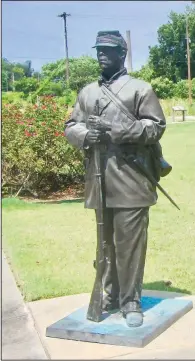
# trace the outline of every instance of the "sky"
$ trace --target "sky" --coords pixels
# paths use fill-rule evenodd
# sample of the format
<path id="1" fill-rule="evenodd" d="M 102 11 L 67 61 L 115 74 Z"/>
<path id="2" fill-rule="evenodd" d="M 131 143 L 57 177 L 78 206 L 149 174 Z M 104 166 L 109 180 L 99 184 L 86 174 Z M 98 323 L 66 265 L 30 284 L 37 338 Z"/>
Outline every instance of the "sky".
<path id="1" fill-rule="evenodd" d="M 95 39 L 98 31 L 103 30 L 119 30 L 124 37 L 126 37 L 126 31 L 130 29 L 131 35 L 132 60 L 133 70 L 138 70 L 146 63 L 149 53 L 149 46 L 153 46 L 158 43 L 157 36 L 157 31 L 160 26 L 168 22 L 168 16 L 171 11 L 179 13 L 184 12 L 187 5 L 191 5 L 191 1 L 30 1 L 2 0 L 2 56 L 13 62 L 23 62 L 27 60 L 32 60 L 32 66 L 35 71 L 40 71 L 43 65 L 64 58 L 65 54 L 64 37 L 64 28 L 63 19 L 56 16 L 64 12 L 71 14 L 67 19 L 68 39 L 69 57 L 79 57 L 85 54 L 96 58 L 96 50 L 91 48 L 95 43 Z"/>

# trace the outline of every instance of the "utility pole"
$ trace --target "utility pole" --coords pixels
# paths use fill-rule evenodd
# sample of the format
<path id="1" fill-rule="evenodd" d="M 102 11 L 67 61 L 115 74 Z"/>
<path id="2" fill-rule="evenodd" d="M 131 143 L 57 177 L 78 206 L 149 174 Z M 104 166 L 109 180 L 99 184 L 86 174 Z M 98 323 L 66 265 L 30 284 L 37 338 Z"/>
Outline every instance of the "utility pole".
<path id="1" fill-rule="evenodd" d="M 8 72 L 6 70 L 6 90 L 8 93 Z"/>
<path id="2" fill-rule="evenodd" d="M 189 37 L 188 22 L 188 16 L 186 16 L 186 33 L 187 49 L 187 54 L 188 70 L 188 79 L 189 95 L 189 103 L 191 106 L 192 102 L 192 92 L 191 75 L 191 70 L 190 53 L 190 47 L 189 45 L 190 41 Z"/>
<path id="3" fill-rule="evenodd" d="M 132 72 L 133 71 L 132 66 L 132 56 L 131 45 L 131 41 L 130 30 L 127 30 L 126 32 L 127 48 L 127 68 L 128 72 Z"/>
<path id="4" fill-rule="evenodd" d="M 70 14 L 68 14 L 65 12 L 64 12 L 60 15 L 58 15 L 58 17 L 62 17 L 64 20 L 64 28 L 65 44 L 65 49 L 66 59 L 65 63 L 66 69 L 66 80 L 68 83 L 69 79 L 69 65 L 68 48 L 67 31 L 67 24 L 66 20 L 67 16 L 70 16 Z"/>

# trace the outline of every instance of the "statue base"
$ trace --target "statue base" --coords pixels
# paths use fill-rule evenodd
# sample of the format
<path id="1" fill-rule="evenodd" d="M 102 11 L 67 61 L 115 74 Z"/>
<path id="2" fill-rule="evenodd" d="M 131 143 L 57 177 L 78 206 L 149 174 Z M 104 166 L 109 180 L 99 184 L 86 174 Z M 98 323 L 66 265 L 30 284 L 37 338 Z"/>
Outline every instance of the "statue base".
<path id="1" fill-rule="evenodd" d="M 127 326 L 125 320 L 119 311 L 111 312 L 104 312 L 102 315 L 102 321 L 98 323 L 87 320 L 86 317 L 88 306 L 83 307 L 77 310 L 66 317 L 47 327 L 46 332 L 46 336 L 49 337 L 73 340 L 89 342 L 115 345 L 137 347 L 144 347 L 163 332 L 186 313 L 192 309 L 193 305 L 192 301 L 185 299 L 166 299 L 150 297 L 142 297 L 142 307 L 144 315 L 144 321 L 142 326 L 135 328 Z"/>

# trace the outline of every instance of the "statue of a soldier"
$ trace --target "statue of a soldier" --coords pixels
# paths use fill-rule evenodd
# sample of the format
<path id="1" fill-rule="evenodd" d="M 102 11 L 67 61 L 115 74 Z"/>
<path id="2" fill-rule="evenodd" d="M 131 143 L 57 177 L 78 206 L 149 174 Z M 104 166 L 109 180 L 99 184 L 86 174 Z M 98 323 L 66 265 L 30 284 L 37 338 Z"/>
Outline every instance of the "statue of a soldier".
<path id="1" fill-rule="evenodd" d="M 105 198 L 104 221 L 104 229 L 107 248 L 106 266 L 103 279 L 105 295 L 103 302 L 104 311 L 119 308 L 125 318 L 128 326 L 140 326 L 143 322 L 143 315 L 141 307 L 141 295 L 147 244 L 147 234 L 149 219 L 149 208 L 156 203 L 157 199 L 156 189 L 147 177 L 140 172 L 132 164 L 125 160 L 124 155 L 129 155 L 142 160 L 142 164 L 155 176 L 153 162 L 150 147 L 156 144 L 162 136 L 166 126 L 165 118 L 158 100 L 150 85 L 144 81 L 133 78 L 128 75 L 124 64 L 127 51 L 127 46 L 124 39 L 118 31 L 100 31 L 97 36 L 96 43 L 97 57 L 102 72 L 100 80 L 84 87 L 79 94 L 71 118 L 66 125 L 65 134 L 69 142 L 76 147 L 87 152 L 88 156 L 88 163 L 86 167 L 85 198 L 85 208 L 97 209 L 96 198 L 96 191 L 94 181 L 94 173 L 93 150 L 94 144 L 99 144 L 104 172 L 103 177 L 103 191 Z M 132 115 L 132 120 L 119 109 L 102 90 L 102 84 L 106 85 L 120 100 Z M 87 127 L 89 121 L 94 124 L 101 124 L 104 131 Z M 99 112 L 98 116 L 94 114 L 95 103 L 99 99 Z"/>

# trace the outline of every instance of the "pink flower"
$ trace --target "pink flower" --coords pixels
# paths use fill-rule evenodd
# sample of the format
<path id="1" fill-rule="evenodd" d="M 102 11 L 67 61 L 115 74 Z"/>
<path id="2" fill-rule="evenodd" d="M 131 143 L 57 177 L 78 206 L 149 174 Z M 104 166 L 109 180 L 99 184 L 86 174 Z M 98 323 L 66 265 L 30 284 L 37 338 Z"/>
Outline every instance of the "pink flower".
<path id="1" fill-rule="evenodd" d="M 29 133 L 26 129 L 25 131 L 25 135 L 29 137 L 30 135 L 31 137 L 31 133 Z"/>

